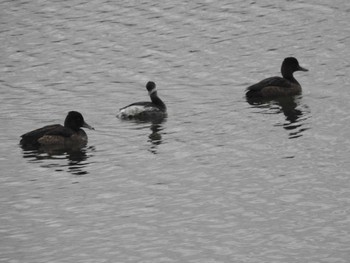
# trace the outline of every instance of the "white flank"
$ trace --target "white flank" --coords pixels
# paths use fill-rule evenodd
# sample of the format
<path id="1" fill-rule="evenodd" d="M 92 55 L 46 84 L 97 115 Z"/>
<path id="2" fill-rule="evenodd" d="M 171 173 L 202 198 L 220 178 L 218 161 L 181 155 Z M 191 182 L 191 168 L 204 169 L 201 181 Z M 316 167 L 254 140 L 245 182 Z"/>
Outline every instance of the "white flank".
<path id="1" fill-rule="evenodd" d="M 147 109 L 143 106 L 139 106 L 135 105 L 136 106 L 130 106 L 126 108 L 122 109 L 121 109 L 117 116 L 119 118 L 127 118 L 135 116 L 145 111 Z"/>

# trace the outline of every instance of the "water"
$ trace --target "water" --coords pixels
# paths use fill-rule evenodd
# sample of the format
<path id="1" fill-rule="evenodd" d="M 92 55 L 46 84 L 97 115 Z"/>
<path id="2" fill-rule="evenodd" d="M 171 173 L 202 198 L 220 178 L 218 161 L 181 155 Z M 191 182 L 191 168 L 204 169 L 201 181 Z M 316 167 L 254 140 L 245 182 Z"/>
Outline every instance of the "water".
<path id="1" fill-rule="evenodd" d="M 350 5 L 348 1 L 211 1 L 125 1 L 0 1 L 1 75 L 0 80 L 1 108 L 0 262 L 270 262 L 349 262 L 350 218 L 349 115 L 350 36 L 349 21 Z M 62 123 L 69 110 L 79 110 L 96 131 L 88 130 L 89 144 L 79 151 L 55 153 L 23 151 L 18 144 L 20 135 L 35 128 L 54 123 Z M 266 77 L 278 75 L 281 62 L 286 56 L 295 56 L 309 72 L 295 73 L 303 88 L 303 94 L 292 99 L 249 104 L 243 95 L 246 87 Z M 122 121 L 116 118 L 118 108 L 139 100 L 149 100 L 144 85 L 149 79 L 157 82 L 159 95 L 166 102 L 169 112 L 167 120 L 161 123 L 143 123 Z"/>

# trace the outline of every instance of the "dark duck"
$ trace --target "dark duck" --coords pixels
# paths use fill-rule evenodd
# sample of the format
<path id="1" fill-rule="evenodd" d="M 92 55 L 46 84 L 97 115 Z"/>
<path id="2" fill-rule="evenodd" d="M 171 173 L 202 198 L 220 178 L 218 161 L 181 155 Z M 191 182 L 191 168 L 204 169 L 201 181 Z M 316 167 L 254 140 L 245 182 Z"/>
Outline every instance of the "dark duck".
<path id="1" fill-rule="evenodd" d="M 273 98 L 287 96 L 291 96 L 295 95 L 300 94 L 302 90 L 301 86 L 298 81 L 294 78 L 293 73 L 297 71 L 308 71 L 308 69 L 301 67 L 297 59 L 293 57 L 288 57 L 284 59 L 281 67 L 281 71 L 282 77 L 279 76 L 267 78 L 253 85 L 248 87 L 246 95 L 247 98 Z"/>
<path id="2" fill-rule="evenodd" d="M 76 111 L 70 111 L 67 116 L 64 122 L 64 125 L 57 124 L 45 126 L 27 133 L 23 134 L 20 143 L 23 147 L 49 147 L 53 146 L 58 147 L 67 147 L 79 145 L 85 145 L 87 142 L 87 136 L 85 132 L 82 128 L 95 129 L 84 121 L 82 114 Z"/>

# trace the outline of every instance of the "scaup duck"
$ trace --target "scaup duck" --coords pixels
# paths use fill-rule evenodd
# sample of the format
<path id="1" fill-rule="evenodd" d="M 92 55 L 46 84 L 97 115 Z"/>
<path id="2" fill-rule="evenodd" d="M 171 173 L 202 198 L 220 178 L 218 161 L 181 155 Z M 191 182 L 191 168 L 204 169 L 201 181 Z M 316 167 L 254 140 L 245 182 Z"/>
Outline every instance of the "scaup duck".
<path id="1" fill-rule="evenodd" d="M 64 122 L 64 126 L 57 124 L 45 126 L 27 133 L 23 134 L 20 143 L 24 147 L 28 146 L 32 147 L 49 146 L 55 146 L 68 147 L 72 145 L 83 145 L 87 143 L 87 136 L 84 130 L 80 129 L 82 127 L 90 129 L 95 129 L 84 121 L 82 114 L 76 111 L 70 111 L 67 116 Z"/>
<path id="2" fill-rule="evenodd" d="M 162 117 L 166 117 L 167 113 L 167 109 L 164 103 L 158 96 L 157 92 L 156 85 L 153 81 L 150 81 L 145 85 L 151 100 L 150 102 L 139 102 L 133 103 L 120 109 L 120 110 L 117 116 L 122 119 L 149 119 Z"/>
<path id="3" fill-rule="evenodd" d="M 267 98 L 287 96 L 296 95 L 301 93 L 301 87 L 297 80 L 293 76 L 294 71 L 308 71 L 308 69 L 301 67 L 297 59 L 293 57 L 288 57 L 284 59 L 281 67 L 281 71 L 282 77 L 273 77 L 267 78 L 247 88 L 247 92 L 246 94 L 247 98 Z"/>

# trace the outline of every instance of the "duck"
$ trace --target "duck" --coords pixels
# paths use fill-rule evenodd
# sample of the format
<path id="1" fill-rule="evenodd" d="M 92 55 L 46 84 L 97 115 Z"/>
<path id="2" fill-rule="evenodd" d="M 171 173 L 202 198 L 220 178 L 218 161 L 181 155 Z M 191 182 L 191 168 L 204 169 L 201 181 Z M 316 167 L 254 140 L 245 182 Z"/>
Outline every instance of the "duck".
<path id="1" fill-rule="evenodd" d="M 165 104 L 158 96 L 155 82 L 151 81 L 147 81 L 146 88 L 150 97 L 151 101 L 146 101 L 136 102 L 124 107 L 119 110 L 117 117 L 121 119 L 137 119 L 144 120 L 156 118 L 163 118 L 167 116 L 167 109 Z"/>
<path id="2" fill-rule="evenodd" d="M 81 113 L 76 111 L 69 111 L 64 121 L 64 125 L 58 124 L 48 125 L 43 127 L 26 133 L 21 136 L 20 144 L 24 147 L 34 147 L 34 148 L 43 146 L 48 147 L 52 146 L 65 147 L 80 145 L 86 145 L 88 138 L 85 132 L 82 128 L 87 128 L 93 130 L 95 129 L 93 127 L 86 123 Z"/>
<path id="3" fill-rule="evenodd" d="M 247 90 L 246 95 L 247 98 L 271 98 L 287 96 L 291 96 L 300 94 L 302 90 L 301 86 L 298 81 L 294 78 L 293 73 L 297 71 L 308 71 L 308 69 L 300 66 L 298 60 L 294 57 L 288 57 L 283 60 L 281 68 L 282 77 L 277 76 L 273 77 L 267 78 L 253 85 L 249 86 L 246 90 Z"/>

